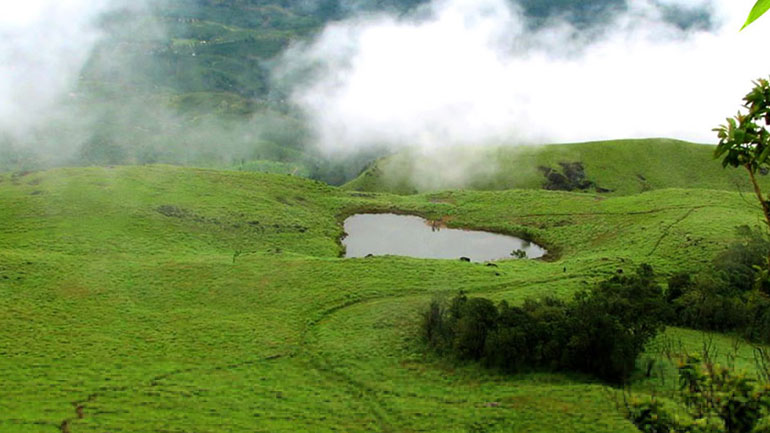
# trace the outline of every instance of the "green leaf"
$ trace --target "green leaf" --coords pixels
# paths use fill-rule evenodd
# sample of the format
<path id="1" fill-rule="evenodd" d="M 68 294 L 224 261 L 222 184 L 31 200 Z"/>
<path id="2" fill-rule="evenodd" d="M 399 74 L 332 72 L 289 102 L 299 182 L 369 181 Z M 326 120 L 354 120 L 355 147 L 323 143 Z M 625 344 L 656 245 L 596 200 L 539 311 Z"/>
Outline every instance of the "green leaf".
<path id="1" fill-rule="evenodd" d="M 726 146 L 718 145 L 715 150 L 714 153 L 714 158 L 718 158 L 722 156 L 728 149 Z"/>
<path id="2" fill-rule="evenodd" d="M 767 146 L 762 152 L 757 160 L 758 165 L 759 164 L 764 164 L 767 159 L 769 155 L 770 157 L 770 146 Z"/>
<path id="3" fill-rule="evenodd" d="M 741 29 L 742 30 L 761 16 L 770 9 L 770 0 L 758 0 L 754 7 L 752 9 L 746 22 Z"/>

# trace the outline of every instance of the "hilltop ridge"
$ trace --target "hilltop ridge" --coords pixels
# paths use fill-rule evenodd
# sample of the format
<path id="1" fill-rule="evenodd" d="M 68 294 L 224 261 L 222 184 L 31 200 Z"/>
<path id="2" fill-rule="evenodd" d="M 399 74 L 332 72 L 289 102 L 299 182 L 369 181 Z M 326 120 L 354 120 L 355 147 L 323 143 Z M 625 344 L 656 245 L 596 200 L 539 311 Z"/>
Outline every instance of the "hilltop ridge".
<path id="1" fill-rule="evenodd" d="M 742 172 L 723 168 L 713 157 L 713 146 L 661 138 L 651 138 L 533 146 L 492 146 L 474 149 L 459 147 L 442 150 L 428 154 L 407 150 L 375 161 L 355 179 L 344 185 L 346 189 L 361 191 L 412 194 L 458 188 L 474 190 L 545 189 L 592 192 L 604 195 L 627 195 L 667 188 L 698 188 L 750 193 L 752 187 Z M 762 184 L 770 184 L 767 177 L 761 177 Z M 457 167 L 466 174 L 457 176 Z"/>

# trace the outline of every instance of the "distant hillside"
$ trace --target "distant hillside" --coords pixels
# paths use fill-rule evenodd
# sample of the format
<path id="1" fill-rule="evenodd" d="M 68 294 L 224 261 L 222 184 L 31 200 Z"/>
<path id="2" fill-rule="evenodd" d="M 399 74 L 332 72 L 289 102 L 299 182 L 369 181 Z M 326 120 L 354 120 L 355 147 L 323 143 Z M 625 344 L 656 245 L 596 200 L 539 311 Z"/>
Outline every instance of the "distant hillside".
<path id="1" fill-rule="evenodd" d="M 344 186 L 348 189 L 363 191 L 408 194 L 458 188 L 477 190 L 531 189 L 547 189 L 596 192 L 611 195 L 626 195 L 667 188 L 696 188 L 750 192 L 750 186 L 744 172 L 739 170 L 725 169 L 712 157 L 713 147 L 668 139 L 643 139 L 535 146 L 504 146 L 481 149 L 453 148 L 429 156 L 407 151 L 378 160 L 358 177 Z"/>

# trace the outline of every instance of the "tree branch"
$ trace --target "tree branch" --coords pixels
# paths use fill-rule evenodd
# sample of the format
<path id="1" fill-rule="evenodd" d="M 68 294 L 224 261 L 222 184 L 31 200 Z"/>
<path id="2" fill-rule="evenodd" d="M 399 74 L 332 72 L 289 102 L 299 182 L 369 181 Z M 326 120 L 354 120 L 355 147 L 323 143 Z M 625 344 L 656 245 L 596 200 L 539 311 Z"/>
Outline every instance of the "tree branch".
<path id="1" fill-rule="evenodd" d="M 749 163 L 744 166 L 747 170 L 751 181 L 756 195 L 762 207 L 765 219 L 766 224 L 770 227 L 770 206 L 764 198 L 763 194 L 757 180 L 754 172 Z"/>

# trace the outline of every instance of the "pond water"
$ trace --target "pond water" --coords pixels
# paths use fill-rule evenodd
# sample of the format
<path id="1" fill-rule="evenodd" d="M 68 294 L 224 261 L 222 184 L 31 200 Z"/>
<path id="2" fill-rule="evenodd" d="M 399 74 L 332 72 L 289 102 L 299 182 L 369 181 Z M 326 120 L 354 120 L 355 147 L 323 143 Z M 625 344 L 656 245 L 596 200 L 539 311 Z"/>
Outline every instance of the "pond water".
<path id="1" fill-rule="evenodd" d="M 433 225 L 421 217 L 390 214 L 359 214 L 350 217 L 344 221 L 344 229 L 347 236 L 341 241 L 346 248 L 346 257 L 364 257 L 368 255 L 395 255 L 421 258 L 454 259 L 466 257 L 475 262 L 514 258 L 512 252 L 523 249 L 527 258 L 539 258 L 546 254 L 546 250 L 535 244 L 515 237 L 486 232 L 444 228 Z"/>

